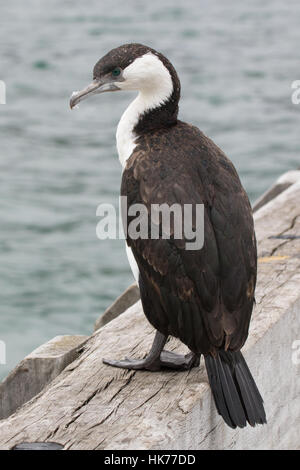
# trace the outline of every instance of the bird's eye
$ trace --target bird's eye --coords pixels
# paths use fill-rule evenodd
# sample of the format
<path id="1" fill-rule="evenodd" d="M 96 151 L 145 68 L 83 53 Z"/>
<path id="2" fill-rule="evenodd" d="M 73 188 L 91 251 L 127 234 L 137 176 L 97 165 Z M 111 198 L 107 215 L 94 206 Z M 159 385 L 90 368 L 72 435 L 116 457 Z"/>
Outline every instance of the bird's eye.
<path id="1" fill-rule="evenodd" d="M 119 69 L 118 67 L 116 68 L 112 71 L 112 75 L 115 77 L 120 75 L 121 73 L 120 67 Z"/>

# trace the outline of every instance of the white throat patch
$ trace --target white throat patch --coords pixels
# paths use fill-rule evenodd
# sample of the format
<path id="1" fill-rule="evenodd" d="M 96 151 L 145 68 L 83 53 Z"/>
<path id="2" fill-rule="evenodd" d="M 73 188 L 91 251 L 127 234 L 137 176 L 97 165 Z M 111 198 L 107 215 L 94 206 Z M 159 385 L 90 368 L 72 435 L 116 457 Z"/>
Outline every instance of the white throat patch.
<path id="1" fill-rule="evenodd" d="M 135 147 L 135 140 L 137 136 L 134 134 L 133 130 L 139 119 L 142 114 L 163 104 L 171 95 L 173 91 L 173 85 L 171 76 L 168 70 L 157 56 L 151 53 L 148 53 L 138 58 L 123 71 L 124 82 L 118 82 L 118 87 L 124 90 L 138 90 L 139 93 L 135 100 L 131 103 L 122 116 L 118 125 L 116 136 L 119 159 L 123 168 Z"/>

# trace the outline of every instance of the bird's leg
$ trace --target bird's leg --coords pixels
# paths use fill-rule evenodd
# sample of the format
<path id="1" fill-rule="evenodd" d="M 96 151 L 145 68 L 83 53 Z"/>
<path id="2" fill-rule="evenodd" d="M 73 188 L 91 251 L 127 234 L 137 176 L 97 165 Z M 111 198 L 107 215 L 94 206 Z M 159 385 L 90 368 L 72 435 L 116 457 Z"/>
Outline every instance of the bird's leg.
<path id="1" fill-rule="evenodd" d="M 176 354 L 174 352 L 162 350 L 167 340 L 168 337 L 157 331 L 149 354 L 143 359 L 136 359 L 126 358 L 123 360 L 111 360 L 103 359 L 103 363 L 115 367 L 136 370 L 144 369 L 152 371 L 157 371 L 164 367 L 176 370 L 186 370 L 199 365 L 200 357 L 191 352 L 185 355 Z"/>
<path id="2" fill-rule="evenodd" d="M 143 359 L 134 359 L 126 358 L 123 360 L 111 360 L 103 359 L 103 363 L 115 367 L 135 370 L 144 369 L 154 371 L 160 370 L 160 355 L 167 340 L 167 336 L 164 335 L 158 331 L 156 331 L 155 337 L 151 348 L 149 354 Z"/>

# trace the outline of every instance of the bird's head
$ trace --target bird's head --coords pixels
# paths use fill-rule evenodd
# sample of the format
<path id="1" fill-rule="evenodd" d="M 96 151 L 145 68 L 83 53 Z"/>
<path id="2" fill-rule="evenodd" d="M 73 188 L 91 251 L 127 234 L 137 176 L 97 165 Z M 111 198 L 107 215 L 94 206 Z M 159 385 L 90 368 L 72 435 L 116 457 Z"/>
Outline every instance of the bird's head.
<path id="1" fill-rule="evenodd" d="M 109 91 L 130 90 L 136 90 L 146 95 L 158 96 L 158 101 L 163 102 L 169 100 L 177 106 L 180 93 L 180 83 L 176 71 L 170 62 L 162 55 L 149 47 L 139 44 L 126 44 L 112 50 L 99 60 L 96 64 L 93 71 L 93 82 L 81 91 L 74 92 L 70 101 L 70 107 L 72 108 L 80 102 L 90 96 Z"/>

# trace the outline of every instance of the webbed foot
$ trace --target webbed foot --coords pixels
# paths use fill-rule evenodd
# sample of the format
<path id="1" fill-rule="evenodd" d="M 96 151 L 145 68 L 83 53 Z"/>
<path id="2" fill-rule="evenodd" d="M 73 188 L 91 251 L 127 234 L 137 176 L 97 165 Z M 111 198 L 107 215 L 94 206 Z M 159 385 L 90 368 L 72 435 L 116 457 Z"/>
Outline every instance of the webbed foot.
<path id="1" fill-rule="evenodd" d="M 160 358 L 161 367 L 165 367 L 177 370 L 188 370 L 194 367 L 199 366 L 200 362 L 200 357 L 195 354 L 191 352 L 185 355 L 178 354 L 170 351 L 163 350 L 161 353 Z"/>
<path id="2" fill-rule="evenodd" d="M 150 351 L 146 358 L 142 359 L 125 358 L 124 360 L 115 360 L 103 359 L 103 363 L 114 367 L 132 370 L 139 370 L 158 371 L 164 368 L 169 368 L 175 370 L 188 370 L 199 365 L 200 361 L 200 357 L 191 352 L 185 355 L 179 354 L 169 351 L 163 350 L 167 337 L 156 331 L 156 335 Z"/>

